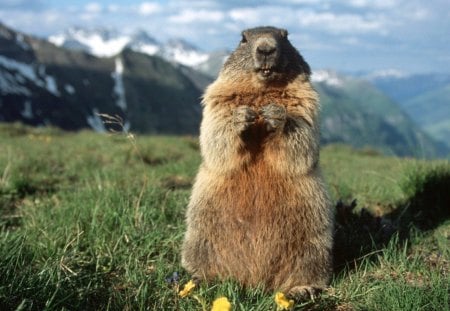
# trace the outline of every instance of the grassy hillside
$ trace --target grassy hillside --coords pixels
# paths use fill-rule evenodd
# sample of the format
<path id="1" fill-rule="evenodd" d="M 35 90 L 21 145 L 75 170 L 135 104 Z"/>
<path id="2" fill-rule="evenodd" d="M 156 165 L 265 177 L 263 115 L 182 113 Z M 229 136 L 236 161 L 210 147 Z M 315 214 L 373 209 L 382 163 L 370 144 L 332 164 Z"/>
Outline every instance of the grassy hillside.
<path id="1" fill-rule="evenodd" d="M 387 154 L 404 156 L 411 155 L 418 157 L 432 157 L 437 155 L 444 156 L 448 154 L 448 148 L 441 146 L 434 141 L 409 118 L 401 108 L 384 94 L 365 80 L 348 78 L 342 84 L 337 86 L 324 83 L 316 83 L 315 86 L 320 94 L 322 109 L 322 139 L 324 143 L 346 142 L 358 148 L 369 146 L 382 151 Z"/>
<path id="2" fill-rule="evenodd" d="M 444 142 L 450 147 L 450 122 L 449 118 L 450 114 L 450 83 L 447 85 L 425 93 L 403 102 L 402 105 L 411 116 L 414 119 L 432 136 Z"/>
<path id="3" fill-rule="evenodd" d="M 450 74 L 419 74 L 401 77 L 379 77 L 372 80 L 375 85 L 386 94 L 400 104 L 403 109 L 408 113 L 415 122 L 431 136 L 435 139 L 443 142 L 450 147 L 450 123 L 449 119 L 450 113 Z"/>
<path id="4" fill-rule="evenodd" d="M 64 133 L 54 129 L 0 125 L 0 310 L 99 310 L 209 310 L 214 299 L 220 296 L 227 296 L 235 310 L 277 310 L 272 293 L 265 293 L 260 289 L 243 289 L 231 281 L 203 284 L 186 298 L 180 298 L 176 292 L 190 277 L 180 266 L 180 247 L 184 230 L 184 214 L 194 176 L 200 162 L 197 139 L 188 137 L 144 136 L 95 134 L 90 132 Z M 317 300 L 296 305 L 297 310 L 449 310 L 450 270 L 450 217 L 449 212 L 450 166 L 448 162 L 431 162 L 384 157 L 370 150 L 355 150 L 345 146 L 331 145 L 322 150 L 322 167 L 337 210 L 335 257 L 335 275 L 330 288 Z"/>

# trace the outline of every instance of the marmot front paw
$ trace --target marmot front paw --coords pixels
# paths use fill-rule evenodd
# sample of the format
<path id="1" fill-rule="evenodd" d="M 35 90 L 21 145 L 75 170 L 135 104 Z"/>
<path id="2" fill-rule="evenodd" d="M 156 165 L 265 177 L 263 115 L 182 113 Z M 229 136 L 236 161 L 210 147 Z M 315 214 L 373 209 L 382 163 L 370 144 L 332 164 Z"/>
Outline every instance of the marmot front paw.
<path id="1" fill-rule="evenodd" d="M 239 133 L 240 133 L 246 130 L 252 125 L 254 124 L 258 116 L 256 112 L 251 108 L 248 106 L 244 105 L 236 108 L 233 112 L 233 122 L 235 127 Z"/>
<path id="2" fill-rule="evenodd" d="M 286 121 L 287 112 L 285 107 L 280 105 L 274 104 L 273 103 L 262 107 L 260 112 L 265 124 L 267 132 L 271 132 L 283 127 Z"/>

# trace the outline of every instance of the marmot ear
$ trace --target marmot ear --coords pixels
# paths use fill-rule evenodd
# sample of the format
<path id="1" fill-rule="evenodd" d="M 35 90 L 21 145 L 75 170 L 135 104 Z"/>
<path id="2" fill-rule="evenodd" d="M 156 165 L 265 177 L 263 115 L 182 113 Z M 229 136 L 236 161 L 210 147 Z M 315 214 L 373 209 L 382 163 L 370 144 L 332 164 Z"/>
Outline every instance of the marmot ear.
<path id="1" fill-rule="evenodd" d="M 281 35 L 283 38 L 287 38 L 288 34 L 288 31 L 285 29 L 281 29 L 279 30 Z"/>
<path id="2" fill-rule="evenodd" d="M 248 33 L 245 29 L 244 32 L 243 30 L 241 34 L 242 36 L 241 43 L 245 43 L 249 40 L 247 40 L 247 35 Z"/>

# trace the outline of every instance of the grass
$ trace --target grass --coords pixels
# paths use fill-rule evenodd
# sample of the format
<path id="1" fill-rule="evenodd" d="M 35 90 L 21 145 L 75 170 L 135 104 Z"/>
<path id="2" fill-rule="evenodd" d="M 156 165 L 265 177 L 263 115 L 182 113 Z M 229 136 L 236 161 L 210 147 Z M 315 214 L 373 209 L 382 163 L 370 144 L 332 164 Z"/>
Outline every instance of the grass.
<path id="1" fill-rule="evenodd" d="M 180 247 L 184 230 L 184 214 L 193 180 L 200 161 L 197 140 L 190 137 L 138 137 L 133 143 L 124 135 L 102 135 L 89 132 L 64 133 L 52 128 L 29 128 L 18 125 L 0 126 L 0 310 L 209 310 L 214 299 L 220 296 L 227 296 L 235 310 L 277 310 L 271 293 L 266 293 L 261 289 L 244 289 L 232 281 L 220 281 L 214 284 L 202 284 L 190 297 L 178 298 L 177 291 L 191 277 L 180 267 Z M 345 146 L 327 146 L 322 151 L 322 167 L 334 201 L 337 202 L 336 269 L 330 289 L 316 300 L 296 305 L 296 310 L 449 310 L 450 271 L 450 217 L 449 212 L 450 164 L 443 161 L 424 161 L 381 156 L 369 150 L 354 150 Z M 176 271 L 180 276 L 168 280 Z"/>

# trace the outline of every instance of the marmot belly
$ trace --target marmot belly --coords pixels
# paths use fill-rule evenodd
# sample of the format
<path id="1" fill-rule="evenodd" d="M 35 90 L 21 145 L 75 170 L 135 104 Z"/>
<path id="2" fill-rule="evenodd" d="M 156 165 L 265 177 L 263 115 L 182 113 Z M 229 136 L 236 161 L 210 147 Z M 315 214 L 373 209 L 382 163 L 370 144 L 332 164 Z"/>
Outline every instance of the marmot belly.
<path id="1" fill-rule="evenodd" d="M 274 288 L 278 288 L 277 277 L 286 266 L 283 262 L 287 257 L 291 261 L 296 257 L 300 257 L 303 243 L 308 243 L 308 238 L 305 226 L 305 217 L 311 219 L 311 208 L 303 197 L 305 192 L 300 192 L 293 186 L 294 180 L 287 180 L 287 177 L 272 171 L 263 165 L 256 163 L 242 170 L 228 176 L 211 180 L 203 194 L 208 204 L 205 208 L 203 217 L 212 218 L 208 223 L 215 225 L 203 228 L 215 259 L 211 264 L 209 277 L 230 277 L 245 285 L 254 286 L 261 284 Z M 308 180 L 303 178 L 302 183 Z"/>

